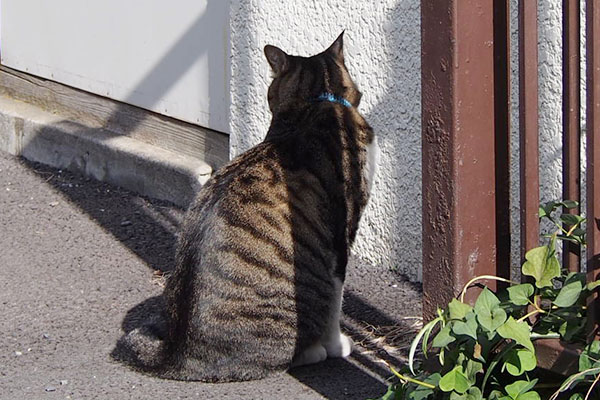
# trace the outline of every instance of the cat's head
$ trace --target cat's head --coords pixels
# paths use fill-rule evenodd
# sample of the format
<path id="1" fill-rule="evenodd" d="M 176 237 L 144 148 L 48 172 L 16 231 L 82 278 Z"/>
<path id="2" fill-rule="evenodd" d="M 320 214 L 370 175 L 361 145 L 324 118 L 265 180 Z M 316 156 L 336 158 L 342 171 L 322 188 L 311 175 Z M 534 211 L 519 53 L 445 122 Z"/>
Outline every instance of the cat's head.
<path id="1" fill-rule="evenodd" d="M 324 93 L 330 93 L 348 100 L 354 107 L 358 106 L 362 95 L 350 77 L 344 62 L 343 47 L 343 31 L 329 48 L 319 54 L 309 57 L 293 56 L 274 46 L 267 45 L 264 50 L 267 59 L 273 71 L 274 77 L 268 91 L 268 98 L 269 106 L 273 114 L 287 111 L 305 103 L 313 101 Z"/>

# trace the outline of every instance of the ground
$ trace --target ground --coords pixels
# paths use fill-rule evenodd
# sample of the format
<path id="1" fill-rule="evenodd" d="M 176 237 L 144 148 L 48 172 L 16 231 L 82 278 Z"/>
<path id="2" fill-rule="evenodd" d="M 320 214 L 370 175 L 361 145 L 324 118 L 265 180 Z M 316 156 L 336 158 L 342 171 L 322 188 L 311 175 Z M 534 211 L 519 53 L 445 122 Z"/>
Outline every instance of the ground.
<path id="1" fill-rule="evenodd" d="M 418 325 L 421 311 L 420 286 L 408 282 L 393 272 L 374 268 L 354 259 L 349 269 L 344 300 L 343 328 L 361 345 L 349 360 L 328 360 L 321 364 L 294 369 L 288 373 L 260 381 L 225 384 L 167 381 L 138 373 L 113 359 L 111 353 L 134 313 L 139 313 L 161 293 L 162 273 L 173 268 L 175 239 L 183 211 L 171 204 L 142 197 L 122 189 L 71 173 L 28 162 L 0 152 L 0 399 L 152 399 L 159 398 L 182 399 L 194 398 L 209 399 L 363 399 L 380 396 L 386 389 L 385 380 L 391 375 L 384 361 L 396 364 L 403 363 L 407 343 Z"/>

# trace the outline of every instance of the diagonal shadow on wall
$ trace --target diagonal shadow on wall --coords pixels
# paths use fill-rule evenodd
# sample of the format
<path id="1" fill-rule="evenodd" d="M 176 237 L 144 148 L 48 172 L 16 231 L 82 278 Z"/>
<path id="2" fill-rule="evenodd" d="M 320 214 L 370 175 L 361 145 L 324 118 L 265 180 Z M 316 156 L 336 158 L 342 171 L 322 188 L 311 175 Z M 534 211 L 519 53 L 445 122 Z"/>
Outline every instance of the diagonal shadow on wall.
<path id="1" fill-rule="evenodd" d="M 126 135 L 135 130 L 142 120 L 138 116 L 132 117 L 131 107 L 126 103 L 138 93 L 152 93 L 151 103 L 157 103 L 166 92 L 203 56 L 208 57 L 209 71 L 218 66 L 217 55 L 211 54 L 210 49 L 199 47 L 200 39 L 214 33 L 209 30 L 208 21 L 221 16 L 228 11 L 228 2 L 209 0 L 206 9 L 182 35 L 173 46 L 135 87 L 124 103 L 120 103 L 99 129 L 85 126 L 78 126 L 67 120 L 41 129 L 24 147 L 23 154 L 27 153 L 27 148 L 44 147 L 44 138 L 53 136 L 54 131 L 62 129 L 69 132 L 75 138 L 79 135 L 93 136 L 99 140 L 109 140 L 116 134 Z M 95 199 L 78 196 L 72 188 L 62 187 L 60 182 L 56 182 L 55 187 L 63 192 L 76 204 L 85 211 L 102 226 L 128 247 L 154 269 L 164 271 L 172 270 L 177 220 L 165 225 L 164 216 L 159 218 L 161 207 L 167 207 L 161 202 L 152 202 L 144 205 L 127 202 L 128 197 L 123 195 L 121 199 L 115 199 L 115 193 L 100 193 Z M 152 228 L 155 241 L 151 242 L 148 234 L 135 234 L 136 225 L 132 222 L 142 219 L 154 220 L 158 222 Z M 90 154 L 83 154 L 79 158 L 72 160 L 65 168 L 86 173 L 86 160 Z M 222 88 L 216 88 L 213 84 L 210 88 L 214 92 L 209 95 L 217 97 L 222 94 Z M 118 203 L 113 207 L 108 205 L 114 201 Z M 209 158 L 205 153 L 204 159 Z M 171 255 L 166 258 L 163 254 Z"/>

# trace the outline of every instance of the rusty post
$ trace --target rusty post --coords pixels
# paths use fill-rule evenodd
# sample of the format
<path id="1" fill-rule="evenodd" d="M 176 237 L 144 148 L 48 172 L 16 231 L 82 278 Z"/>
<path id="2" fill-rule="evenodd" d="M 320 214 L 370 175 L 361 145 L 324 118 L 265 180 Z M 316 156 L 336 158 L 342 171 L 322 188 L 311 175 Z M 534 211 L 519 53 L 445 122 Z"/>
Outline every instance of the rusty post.
<path id="1" fill-rule="evenodd" d="M 423 238 L 423 258 L 424 318 L 431 318 L 438 306 L 443 306 L 458 293 L 466 282 L 477 275 L 495 273 L 496 261 L 494 122 L 494 65 L 493 4 L 488 0 L 423 0 L 421 4 L 422 56 Z"/>
<path id="2" fill-rule="evenodd" d="M 580 172 L 581 168 L 580 153 L 580 7 L 579 0 L 563 0 L 563 102 L 562 106 L 563 112 L 563 198 L 580 202 Z M 577 244 L 569 242 L 563 242 L 563 266 L 571 271 L 580 271 L 580 250 Z M 564 211 L 573 214 L 579 214 L 580 210 L 579 208 Z"/>
<path id="3" fill-rule="evenodd" d="M 595 0 L 586 0 L 586 52 L 587 72 L 586 83 L 587 105 L 586 125 L 587 147 L 586 189 L 587 197 L 586 201 L 587 211 L 587 281 L 597 280 L 600 270 L 600 162 L 600 17 L 600 4 Z M 588 309 L 588 319 L 590 334 L 597 334 L 600 320 L 600 306 L 598 302 L 598 295 L 597 291 L 589 298 Z"/>
<path id="4" fill-rule="evenodd" d="M 521 236 L 521 255 L 523 260 L 526 251 L 539 245 L 539 224 L 538 220 L 539 194 L 538 102 L 538 66 L 537 7 L 537 0 L 519 0 L 519 117 L 520 139 L 520 180 L 521 198 L 520 202 Z"/>

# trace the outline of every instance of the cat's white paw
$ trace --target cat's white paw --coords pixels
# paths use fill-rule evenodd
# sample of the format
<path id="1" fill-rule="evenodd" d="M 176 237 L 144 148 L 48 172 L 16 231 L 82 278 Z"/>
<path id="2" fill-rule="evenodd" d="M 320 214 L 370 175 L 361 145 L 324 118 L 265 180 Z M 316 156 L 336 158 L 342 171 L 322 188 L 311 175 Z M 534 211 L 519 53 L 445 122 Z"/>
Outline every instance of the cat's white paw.
<path id="1" fill-rule="evenodd" d="M 301 353 L 295 357 L 292 363 L 292 367 L 317 363 L 324 361 L 327 357 L 328 354 L 326 349 L 320 343 L 316 343 L 305 350 Z"/>
<path id="2" fill-rule="evenodd" d="M 334 338 L 334 339 L 323 344 L 326 350 L 328 357 L 333 358 L 337 358 L 341 357 L 344 358 L 350 355 L 354 349 L 354 345 L 353 340 L 341 333 Z"/>

